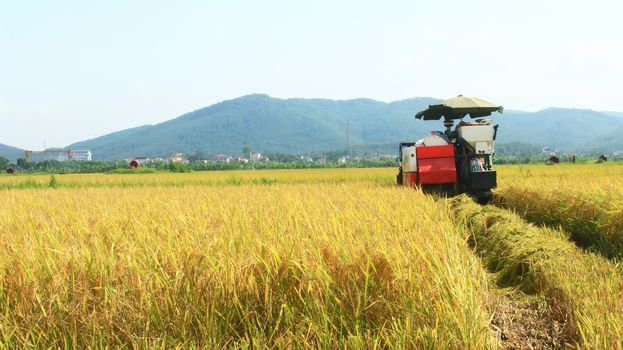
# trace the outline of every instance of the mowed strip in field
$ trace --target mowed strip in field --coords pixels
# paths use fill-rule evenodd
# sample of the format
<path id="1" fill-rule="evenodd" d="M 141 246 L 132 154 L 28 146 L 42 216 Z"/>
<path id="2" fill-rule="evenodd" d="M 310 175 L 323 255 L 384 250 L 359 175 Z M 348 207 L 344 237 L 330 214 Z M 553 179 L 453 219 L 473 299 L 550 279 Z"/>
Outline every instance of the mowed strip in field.
<path id="1" fill-rule="evenodd" d="M 500 167 L 500 175 L 499 188 L 495 191 L 497 203 L 515 211 L 531 222 L 561 228 L 568 232 L 578 245 L 600 253 L 608 258 L 623 259 L 623 163 L 605 164 L 570 164 L 550 166 L 524 166 Z"/>
<path id="2" fill-rule="evenodd" d="M 487 308 L 488 279 L 479 259 L 474 256 L 450 218 L 447 205 L 419 192 L 380 184 L 374 179 L 356 178 L 354 182 L 342 183 L 342 171 L 335 181 L 322 176 L 316 184 L 300 175 L 305 184 L 283 184 L 278 172 L 269 175 L 277 180 L 277 185 L 239 185 L 201 186 L 183 183 L 184 176 L 163 174 L 152 182 L 176 182 L 181 186 L 62 188 L 66 177 L 59 177 L 60 188 L 5 189 L 0 214 L 0 343 L 7 348 L 46 347 L 177 347 L 372 348 L 376 347 L 474 349 L 496 348 L 496 337 L 489 327 L 490 313 Z M 82 184 L 105 179 L 107 175 L 95 175 Z M 238 178 L 269 176 L 238 174 Z"/>
<path id="3" fill-rule="evenodd" d="M 518 288 L 528 294 L 536 294 L 544 297 L 554 312 L 553 317 L 564 324 L 567 318 L 571 320 L 570 324 L 564 332 L 569 343 L 590 349 L 623 349 L 623 267 L 608 260 L 599 255 L 584 252 L 569 241 L 564 232 L 532 225 L 527 223 L 514 213 L 491 206 L 482 207 L 465 197 L 461 196 L 450 201 L 454 209 L 459 225 L 464 225 L 470 236 L 470 243 L 488 268 L 495 273 L 499 284 Z"/>

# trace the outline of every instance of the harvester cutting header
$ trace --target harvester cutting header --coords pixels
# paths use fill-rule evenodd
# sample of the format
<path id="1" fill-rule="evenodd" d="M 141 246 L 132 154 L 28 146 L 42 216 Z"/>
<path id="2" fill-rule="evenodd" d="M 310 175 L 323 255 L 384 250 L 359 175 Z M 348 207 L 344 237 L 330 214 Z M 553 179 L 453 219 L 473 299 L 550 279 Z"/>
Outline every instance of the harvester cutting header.
<path id="1" fill-rule="evenodd" d="M 467 193 L 475 197 L 481 202 L 488 202 L 492 197 L 491 189 L 496 187 L 496 173 L 493 169 L 493 159 L 495 142 L 498 126 L 483 117 L 489 116 L 494 112 L 502 113 L 504 108 L 477 98 L 460 96 L 445 100 L 440 104 L 434 105 L 416 114 L 415 118 L 423 120 L 439 120 L 444 117 L 445 131 L 433 131 L 425 138 L 416 142 L 404 142 L 400 144 L 400 165 L 397 183 L 404 186 L 420 186 L 425 189 L 430 188 L 440 188 L 453 193 Z M 476 120 L 470 121 L 462 121 L 467 116 Z M 460 120 L 454 129 L 455 120 Z"/>

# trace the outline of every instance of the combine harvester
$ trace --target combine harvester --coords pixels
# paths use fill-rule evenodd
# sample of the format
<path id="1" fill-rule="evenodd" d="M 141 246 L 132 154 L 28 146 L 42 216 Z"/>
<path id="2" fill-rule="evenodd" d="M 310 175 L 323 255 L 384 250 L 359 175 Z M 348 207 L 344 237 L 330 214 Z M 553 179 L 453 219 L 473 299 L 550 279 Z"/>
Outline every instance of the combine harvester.
<path id="1" fill-rule="evenodd" d="M 441 104 L 431 105 L 427 109 L 416 114 L 416 119 L 427 120 L 439 120 L 444 117 L 445 132 L 433 131 L 425 138 L 416 142 L 404 142 L 400 144 L 400 163 L 397 181 L 399 185 L 411 187 L 418 186 L 425 190 L 436 189 L 448 194 L 466 193 L 474 197 L 481 203 L 488 203 L 492 197 L 492 188 L 496 188 L 496 173 L 493 169 L 494 146 L 498 126 L 483 117 L 490 116 L 492 112 L 503 112 L 503 107 L 494 105 L 481 99 L 459 95 L 459 96 L 445 100 Z M 478 119 L 471 121 L 462 121 L 467 116 Z M 454 122 L 457 118 L 460 121 L 453 130 Z"/>

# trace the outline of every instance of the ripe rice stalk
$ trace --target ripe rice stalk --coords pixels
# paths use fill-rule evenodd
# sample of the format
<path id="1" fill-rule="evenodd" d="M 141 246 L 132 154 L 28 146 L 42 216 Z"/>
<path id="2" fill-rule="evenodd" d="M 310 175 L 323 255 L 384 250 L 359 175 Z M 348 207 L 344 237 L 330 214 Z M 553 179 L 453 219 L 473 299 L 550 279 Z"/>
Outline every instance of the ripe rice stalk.
<path id="1" fill-rule="evenodd" d="M 623 167 L 617 164 L 607 166 L 603 164 L 592 165 L 553 167 L 532 167 L 529 174 L 520 170 L 527 176 L 520 178 L 509 169 L 502 186 L 496 190 L 496 200 L 498 204 L 514 210 L 528 220 L 537 224 L 541 224 L 556 228 L 560 227 L 571 235 L 574 241 L 580 246 L 599 253 L 611 259 L 619 259 L 623 257 Z"/>
<path id="2" fill-rule="evenodd" d="M 357 180 L 350 183 L 334 183 L 323 174 L 315 185 L 308 172 L 308 183 L 282 184 L 279 175 L 262 175 L 279 179 L 276 185 L 255 184 L 199 186 L 191 181 L 180 186 L 86 186 L 75 188 L 64 186 L 65 176 L 57 176 L 58 188 L 8 189 L 0 213 L 0 343 L 7 348 L 70 347 L 255 348 L 406 348 L 497 349 L 496 336 L 489 328 L 487 275 L 450 218 L 449 207 L 419 192 Z"/>
<path id="3" fill-rule="evenodd" d="M 542 295 L 561 313 L 561 317 L 567 316 L 573 318 L 575 327 L 571 331 L 581 347 L 593 349 L 623 349 L 623 271 L 621 265 L 615 264 L 598 255 L 584 252 L 571 243 L 564 232 L 548 228 L 537 227 L 527 223 L 514 213 L 493 206 L 482 207 L 472 202 L 469 198 L 462 196 L 451 200 L 451 204 L 456 211 L 457 221 L 465 226 L 471 236 L 469 241 L 491 271 L 495 271 L 501 284 L 518 287 L 525 292 Z"/>

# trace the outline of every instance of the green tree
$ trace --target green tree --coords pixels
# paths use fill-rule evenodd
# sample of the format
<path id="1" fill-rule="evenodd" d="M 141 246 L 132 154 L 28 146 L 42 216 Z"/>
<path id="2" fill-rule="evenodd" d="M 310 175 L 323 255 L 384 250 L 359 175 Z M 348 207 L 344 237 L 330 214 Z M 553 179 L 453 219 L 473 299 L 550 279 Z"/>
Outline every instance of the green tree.
<path id="1" fill-rule="evenodd" d="M 28 162 L 26 158 L 19 158 L 18 157 L 17 162 L 18 167 L 23 168 L 27 165 Z"/>
<path id="2" fill-rule="evenodd" d="M 199 150 L 195 150 L 195 151 L 187 155 L 187 157 L 185 157 L 189 160 L 187 161 L 194 162 L 206 159 L 205 155 Z"/>
<path id="3" fill-rule="evenodd" d="M 9 161 L 6 157 L 0 156 L 0 170 L 6 170 L 9 165 Z"/>
<path id="4" fill-rule="evenodd" d="M 242 150 L 242 154 L 246 156 L 250 156 L 250 155 L 252 151 L 250 147 L 249 146 L 245 146 Z"/>

